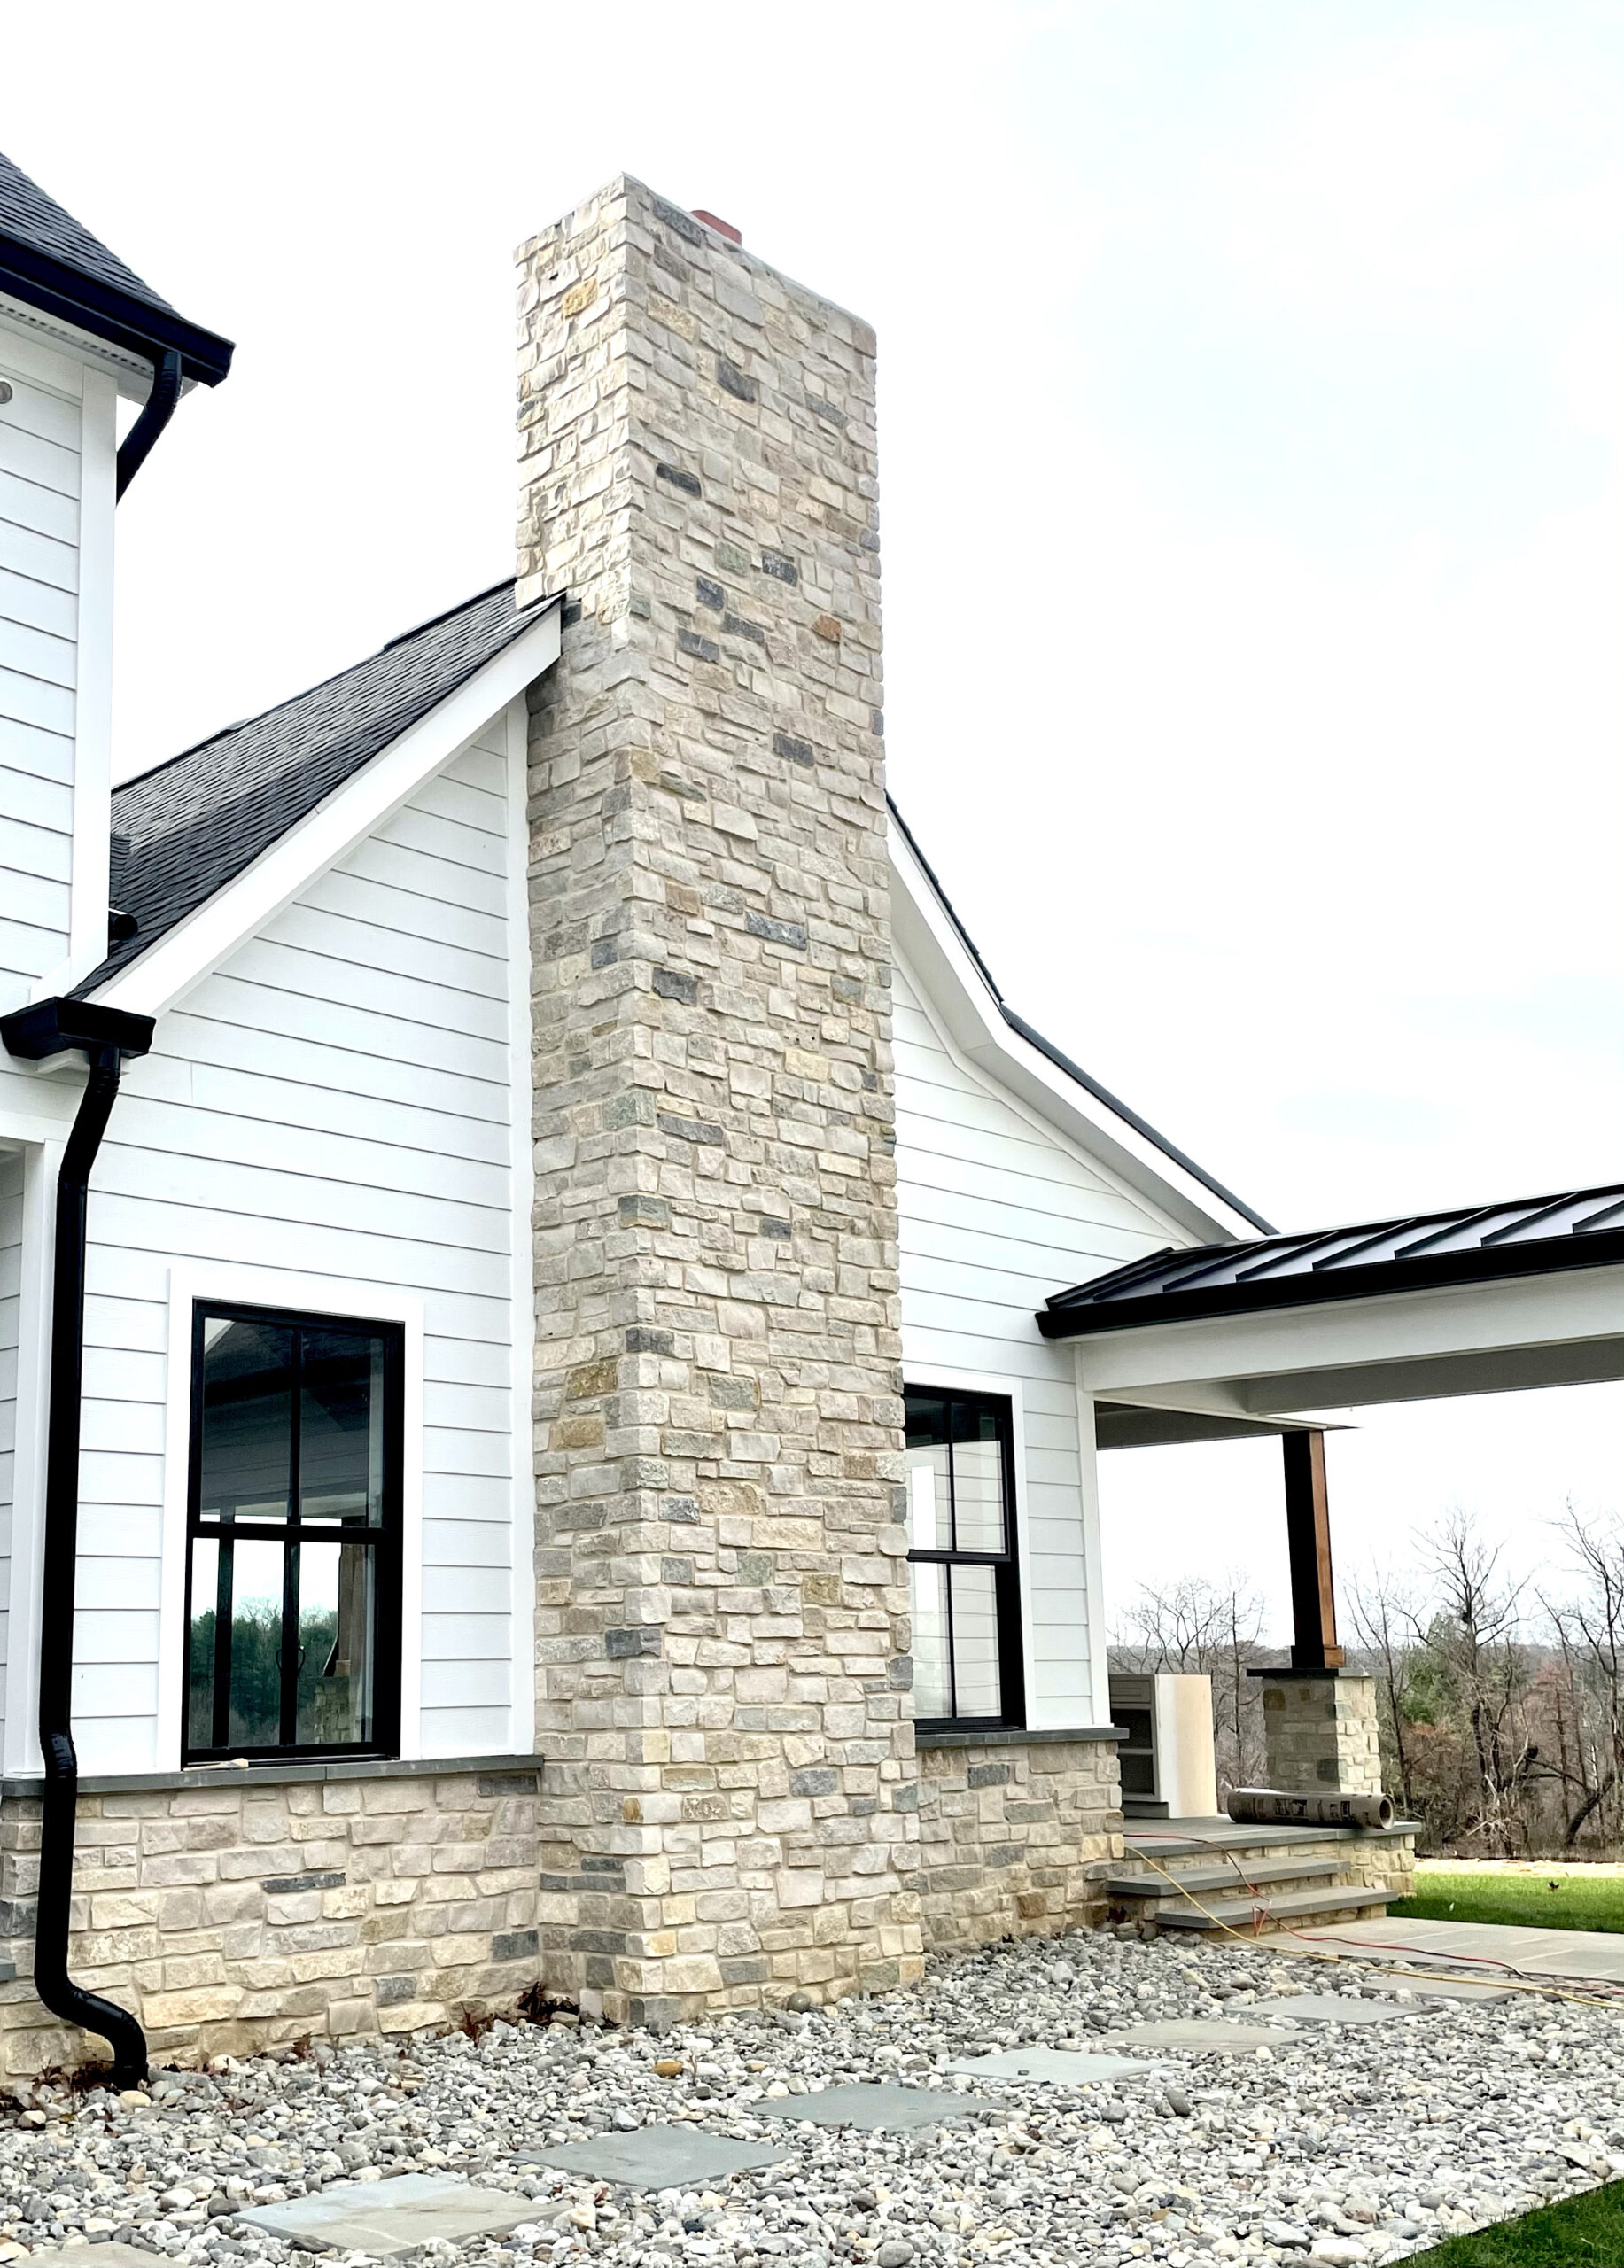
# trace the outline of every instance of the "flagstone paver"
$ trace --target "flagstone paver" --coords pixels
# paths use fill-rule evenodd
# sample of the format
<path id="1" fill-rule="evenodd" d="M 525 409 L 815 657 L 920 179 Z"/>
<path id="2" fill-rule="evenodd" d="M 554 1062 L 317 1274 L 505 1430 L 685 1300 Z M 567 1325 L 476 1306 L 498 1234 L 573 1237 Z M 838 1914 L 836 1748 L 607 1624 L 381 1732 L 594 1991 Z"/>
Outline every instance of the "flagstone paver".
<path id="1" fill-rule="evenodd" d="M 385 2259 L 439 2238 L 455 2244 L 475 2236 L 504 2233 L 532 2217 L 532 2208 L 522 2195 L 475 2186 L 455 2175 L 409 2173 L 387 2180 L 338 2182 L 314 2194 L 247 2209 L 237 2217 L 252 2227 L 310 2249 L 354 2249 Z"/>
<path id="2" fill-rule="evenodd" d="M 905 2132 L 936 2125 L 991 2109 L 995 2106 L 969 2095 L 944 2090 L 909 2087 L 882 2083 L 838 2085 L 801 2095 L 769 2101 L 753 2106 L 754 2114 L 829 2126 L 847 2125 L 870 2132 Z"/>
<path id="3" fill-rule="evenodd" d="M 524 2150 L 516 2155 L 519 2164 L 544 2165 L 642 2191 L 716 2184 L 738 2172 L 781 2163 L 790 2154 L 788 2143 L 765 2148 L 740 2142 L 686 2125 L 651 2124 L 631 2132 L 607 2132 L 579 2142 Z"/>
<path id="4" fill-rule="evenodd" d="M 1407 2005 L 1387 2000 L 1305 1992 L 1298 1995 L 1260 2000 L 1253 2004 L 1249 2012 L 1255 2016 L 1270 2016 L 1295 2023 L 1367 2024 L 1409 2018 L 1432 2012 L 1418 2002 Z"/>
<path id="5" fill-rule="evenodd" d="M 944 2066 L 949 2072 L 977 2078 L 1033 2081 L 1064 2085 L 1080 2085 L 1146 2076 L 1159 2068 L 1136 2057 L 1030 2047 L 954 2059 Z"/>

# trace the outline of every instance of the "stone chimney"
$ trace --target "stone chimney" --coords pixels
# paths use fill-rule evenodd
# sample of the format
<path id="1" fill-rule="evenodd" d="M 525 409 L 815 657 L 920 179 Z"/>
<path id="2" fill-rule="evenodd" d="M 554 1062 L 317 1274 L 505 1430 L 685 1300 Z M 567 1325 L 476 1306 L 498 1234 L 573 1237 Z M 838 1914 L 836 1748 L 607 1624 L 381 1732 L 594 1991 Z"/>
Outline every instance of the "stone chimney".
<path id="1" fill-rule="evenodd" d="M 534 1006 L 538 1744 L 544 1755 L 543 1979 L 612 2018 L 636 2023 L 912 1981 L 921 1968 L 905 1541 L 900 1520 L 901 1418 L 872 330 L 626 177 L 522 247 L 520 598 L 564 592 L 563 657 L 532 697 L 530 879 Z"/>

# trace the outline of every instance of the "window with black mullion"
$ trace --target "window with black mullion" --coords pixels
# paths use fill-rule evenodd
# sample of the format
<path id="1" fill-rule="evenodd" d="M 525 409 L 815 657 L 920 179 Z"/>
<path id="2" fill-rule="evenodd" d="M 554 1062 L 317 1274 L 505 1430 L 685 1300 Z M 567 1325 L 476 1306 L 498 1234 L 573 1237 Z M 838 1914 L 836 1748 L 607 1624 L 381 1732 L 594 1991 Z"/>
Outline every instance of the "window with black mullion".
<path id="1" fill-rule="evenodd" d="M 1003 1397 L 910 1387 L 905 1392 L 908 1533 L 913 1612 L 916 1721 L 927 1728 L 969 1722 L 1017 1725 L 1023 1720 L 1019 1590 L 1014 1538 L 1014 1473 L 1010 1402 Z"/>
<path id="2" fill-rule="evenodd" d="M 188 1560 L 186 1757 L 387 1751 L 398 1744 L 401 1332 L 397 1326 L 199 1303 L 194 1314 L 192 1425 Z"/>

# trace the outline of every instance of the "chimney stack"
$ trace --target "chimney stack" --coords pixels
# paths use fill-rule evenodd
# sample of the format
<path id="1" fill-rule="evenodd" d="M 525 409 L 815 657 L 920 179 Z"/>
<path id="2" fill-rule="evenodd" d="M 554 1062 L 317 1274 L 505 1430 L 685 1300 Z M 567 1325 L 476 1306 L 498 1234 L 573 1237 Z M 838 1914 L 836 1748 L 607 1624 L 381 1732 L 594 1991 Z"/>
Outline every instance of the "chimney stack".
<path id="1" fill-rule="evenodd" d="M 520 598 L 564 592 L 563 656 L 532 695 L 529 791 L 536 1156 L 538 1744 L 547 1755 L 543 1916 L 550 1985 L 631 2023 L 913 1981 L 921 1968 L 902 1458 L 872 331 L 745 252 L 734 231 L 622 178 L 522 248 Z"/>

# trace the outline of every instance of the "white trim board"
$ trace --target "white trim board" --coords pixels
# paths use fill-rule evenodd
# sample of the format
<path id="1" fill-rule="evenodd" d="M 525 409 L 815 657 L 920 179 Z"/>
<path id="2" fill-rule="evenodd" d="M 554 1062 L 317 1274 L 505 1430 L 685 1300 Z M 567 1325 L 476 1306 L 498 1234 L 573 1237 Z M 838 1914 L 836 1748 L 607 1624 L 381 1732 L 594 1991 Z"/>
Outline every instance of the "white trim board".
<path id="1" fill-rule="evenodd" d="M 508 967 L 510 1078 L 511 1395 L 512 1467 L 511 1541 L 510 1736 L 516 1753 L 533 1749 L 536 1708 L 533 1399 L 536 1304 L 532 1222 L 534 1191 L 532 1032 L 531 993 L 528 797 L 528 707 L 522 695 L 509 703 L 505 720 L 508 774 Z"/>
<path id="2" fill-rule="evenodd" d="M 191 1317 L 196 1300 L 211 1299 L 286 1309 L 298 1312 L 400 1324 L 404 1334 L 403 1388 L 400 1694 L 400 1759 L 421 1759 L 421 1674 L 423 1636 L 423 1502 L 424 1303 L 422 1298 L 392 1286 L 234 1264 L 177 1262 L 169 1267 L 165 1392 L 165 1460 L 162 1523 L 156 1771 L 180 1769 L 185 1642 L 184 1614 L 191 1409 Z"/>
<path id="3" fill-rule="evenodd" d="M 892 920 L 897 948 L 936 1013 L 934 1019 L 965 1058 L 1077 1144 L 1095 1169 L 1105 1168 L 1118 1176 L 1134 1195 L 1167 1216 L 1193 1244 L 1255 1239 L 1257 1227 L 1122 1116 L 1053 1065 L 1046 1056 L 1008 1026 L 911 846 L 893 819 L 888 827 L 888 850 L 893 883 Z"/>
<path id="4" fill-rule="evenodd" d="M 561 608 L 555 602 L 535 623 L 400 737 L 361 767 L 315 811 L 291 827 L 237 876 L 95 992 L 98 1005 L 155 1017 L 182 999 L 306 888 L 392 816 L 428 780 L 475 742 L 491 722 L 558 657 Z"/>

